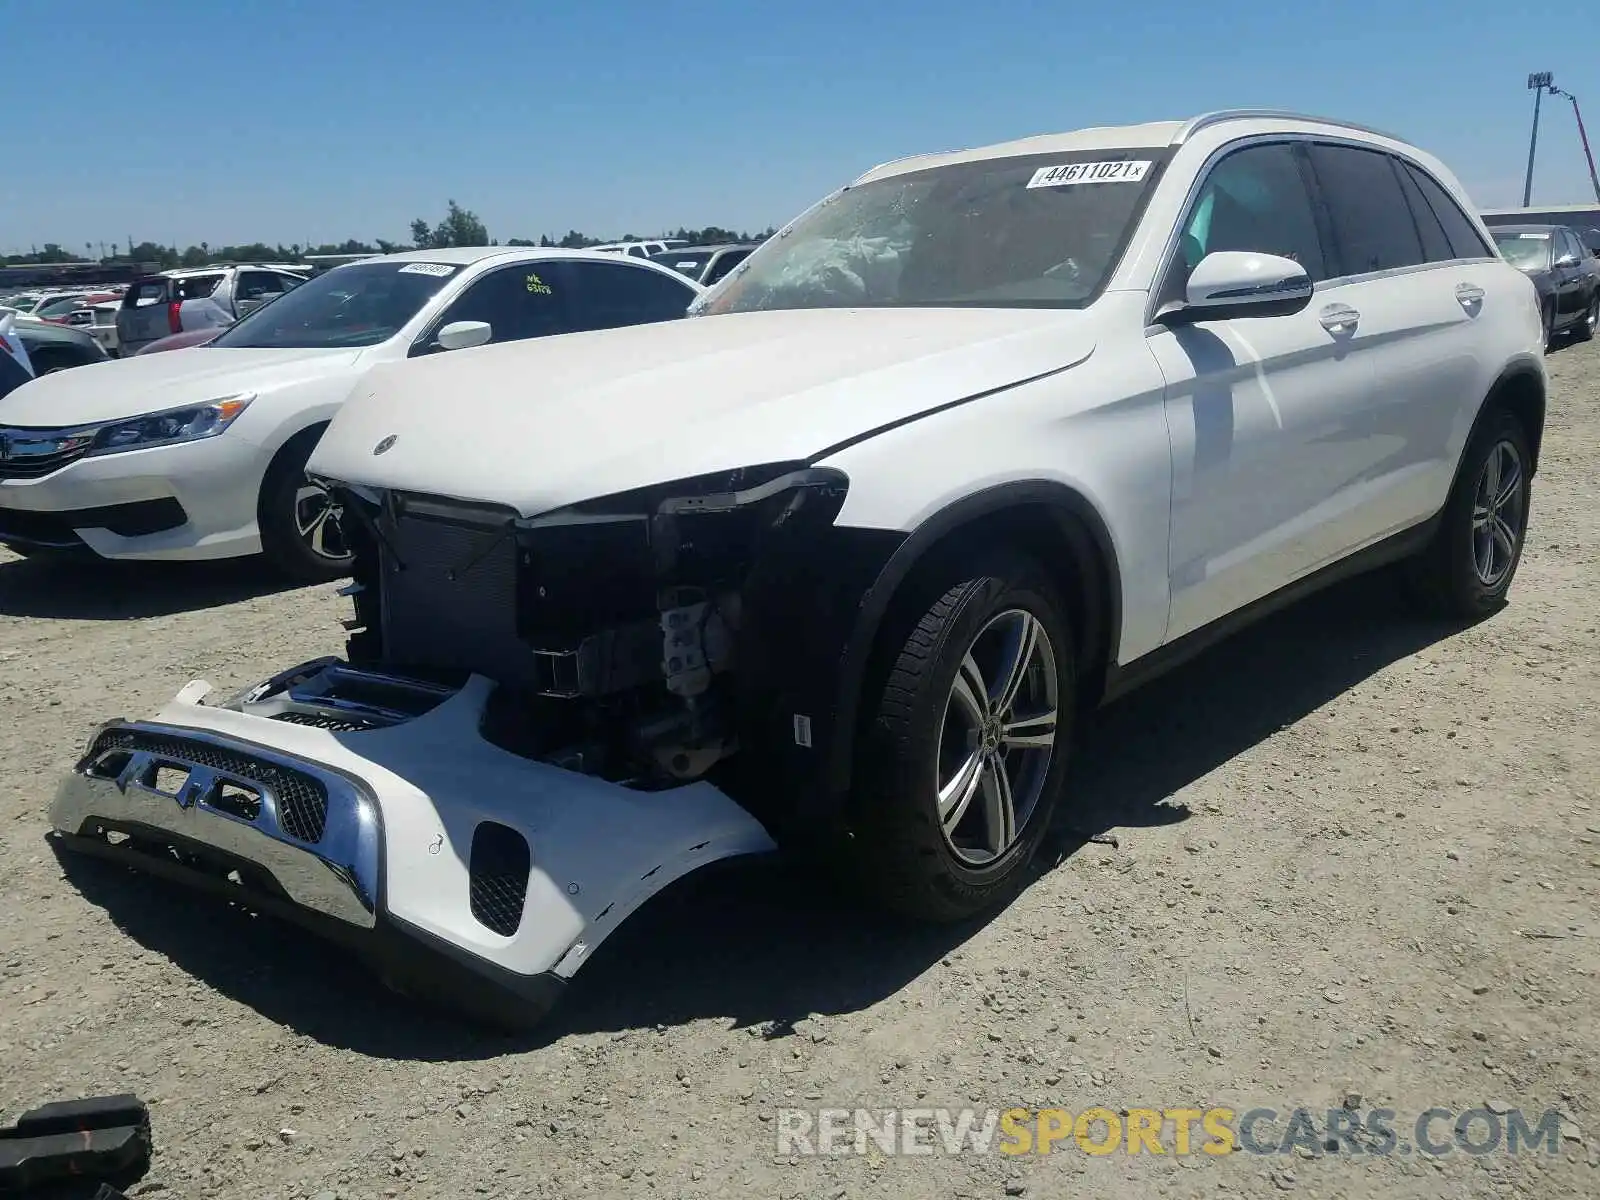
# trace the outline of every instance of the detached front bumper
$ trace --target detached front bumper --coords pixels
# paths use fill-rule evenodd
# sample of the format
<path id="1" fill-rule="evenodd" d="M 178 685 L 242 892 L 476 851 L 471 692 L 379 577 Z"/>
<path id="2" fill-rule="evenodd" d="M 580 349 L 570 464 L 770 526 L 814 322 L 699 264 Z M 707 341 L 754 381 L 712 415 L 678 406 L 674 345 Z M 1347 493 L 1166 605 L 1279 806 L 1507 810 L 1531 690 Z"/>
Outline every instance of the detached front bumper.
<path id="1" fill-rule="evenodd" d="M 50 814 L 61 847 L 106 857 L 241 901 L 360 951 L 402 990 L 420 990 L 497 1024 L 521 1026 L 537 1020 L 599 943 L 644 901 L 701 864 L 773 848 L 767 832 L 744 810 L 707 782 L 647 793 L 520 757 L 483 739 L 480 730 L 493 683 L 476 675 L 458 690 L 364 672 L 327 659 L 285 673 L 223 704 L 202 704 L 210 685 L 193 682 L 149 721 L 114 721 L 103 726 L 59 789 Z"/>

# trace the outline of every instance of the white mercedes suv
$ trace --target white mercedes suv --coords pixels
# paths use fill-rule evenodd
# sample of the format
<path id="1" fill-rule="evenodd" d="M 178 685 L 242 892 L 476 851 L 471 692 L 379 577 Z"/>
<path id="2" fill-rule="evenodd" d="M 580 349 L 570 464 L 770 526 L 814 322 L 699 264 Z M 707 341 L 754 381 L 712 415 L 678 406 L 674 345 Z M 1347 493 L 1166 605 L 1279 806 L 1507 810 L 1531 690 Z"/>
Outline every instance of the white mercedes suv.
<path id="1" fill-rule="evenodd" d="M 1503 603 L 1521 554 L 1547 401 L 1540 316 L 1531 283 L 1502 259 L 1447 168 L 1401 139 L 1334 121 L 1255 110 L 1047 136 L 881 165 L 818 203 L 695 303 L 690 320 L 583 334 L 377 367 L 328 426 L 308 468 L 341 498 L 356 547 L 349 659 L 305 664 L 217 705 L 197 680 L 152 721 L 108 724 L 62 787 L 52 817 L 62 843 L 228 886 L 401 962 L 446 964 L 422 978 L 465 980 L 457 999 L 511 1017 L 539 1012 L 616 924 L 656 890 L 704 862 L 789 841 L 834 853 L 885 906 L 930 919 L 962 918 L 1000 902 L 1018 887 L 1064 791 L 1064 766 L 1077 717 L 1251 618 L 1338 577 L 1396 562 L 1431 612 L 1470 621 Z"/>

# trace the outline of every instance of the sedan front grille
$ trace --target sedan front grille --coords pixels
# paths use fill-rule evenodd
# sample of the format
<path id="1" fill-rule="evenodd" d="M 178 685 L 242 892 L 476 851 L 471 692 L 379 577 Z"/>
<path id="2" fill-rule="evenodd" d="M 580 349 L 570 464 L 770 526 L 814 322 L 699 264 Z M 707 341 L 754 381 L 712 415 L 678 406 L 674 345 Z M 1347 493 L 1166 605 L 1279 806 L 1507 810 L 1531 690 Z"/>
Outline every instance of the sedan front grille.
<path id="1" fill-rule="evenodd" d="M 328 798 L 323 784 L 313 776 L 279 766 L 266 760 L 199 741 L 126 729 L 111 729 L 98 736 L 88 756 L 91 763 L 114 751 L 141 752 L 181 762 L 188 762 L 245 780 L 257 782 L 270 790 L 277 799 L 279 824 L 289 836 L 312 845 L 320 842 L 326 829 Z"/>
<path id="2" fill-rule="evenodd" d="M 11 427 L 0 429 L 0 479 L 25 478 L 38 478 L 60 469 L 82 457 L 92 446 L 94 438 L 93 430 Z"/>

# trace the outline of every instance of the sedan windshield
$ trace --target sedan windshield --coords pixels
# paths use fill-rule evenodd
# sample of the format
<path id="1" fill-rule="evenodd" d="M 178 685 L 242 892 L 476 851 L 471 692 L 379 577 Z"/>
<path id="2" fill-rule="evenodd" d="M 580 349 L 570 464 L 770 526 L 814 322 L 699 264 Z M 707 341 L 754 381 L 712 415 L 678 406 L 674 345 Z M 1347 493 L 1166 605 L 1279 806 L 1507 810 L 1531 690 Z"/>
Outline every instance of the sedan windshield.
<path id="1" fill-rule="evenodd" d="M 774 309 L 883 306 L 1080 307 L 1092 301 L 1107 281 L 1157 173 L 1156 151 L 1111 150 L 1087 153 L 999 158 L 929 168 L 848 187 L 819 204 L 750 256 L 739 275 L 696 307 L 695 316 Z"/>
<path id="2" fill-rule="evenodd" d="M 391 261 L 340 266 L 299 286 L 241 319 L 207 346 L 225 348 L 351 348 L 375 345 L 395 335 L 462 268 L 452 264 Z"/>
<path id="3" fill-rule="evenodd" d="M 1495 240 L 1505 260 L 1512 265 L 1524 271 L 1541 271 L 1550 267 L 1552 239 L 1549 233 L 1506 233 L 1494 232 Z"/>

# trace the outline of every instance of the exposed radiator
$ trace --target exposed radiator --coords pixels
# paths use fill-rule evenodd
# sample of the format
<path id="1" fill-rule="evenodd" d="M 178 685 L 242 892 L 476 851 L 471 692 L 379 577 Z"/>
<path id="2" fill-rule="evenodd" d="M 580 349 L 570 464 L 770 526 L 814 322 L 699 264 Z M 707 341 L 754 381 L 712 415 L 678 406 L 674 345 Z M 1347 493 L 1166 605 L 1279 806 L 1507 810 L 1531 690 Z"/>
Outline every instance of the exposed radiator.
<path id="1" fill-rule="evenodd" d="M 382 552 L 382 630 L 386 659 L 394 664 L 476 672 L 502 682 L 536 687 L 539 679 L 534 652 L 517 636 L 516 597 L 516 544 L 506 523 L 493 526 L 455 522 L 408 514 L 402 515 L 389 535 L 393 547 Z"/>

